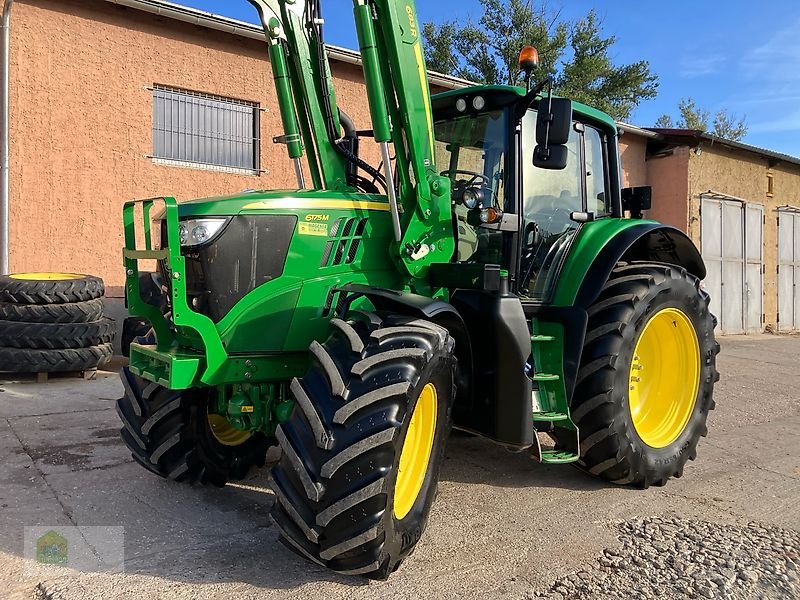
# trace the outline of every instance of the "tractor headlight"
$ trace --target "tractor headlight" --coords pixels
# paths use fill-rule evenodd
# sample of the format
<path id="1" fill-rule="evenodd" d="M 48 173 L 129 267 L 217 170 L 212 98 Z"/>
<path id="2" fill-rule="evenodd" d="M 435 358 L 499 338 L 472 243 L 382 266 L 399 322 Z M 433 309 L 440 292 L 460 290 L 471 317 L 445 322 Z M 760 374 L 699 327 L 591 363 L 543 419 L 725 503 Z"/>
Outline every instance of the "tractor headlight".
<path id="1" fill-rule="evenodd" d="M 462 201 L 465 207 L 471 210 L 480 207 L 483 201 L 483 193 L 481 189 L 475 188 L 468 188 L 463 192 Z"/>
<path id="2" fill-rule="evenodd" d="M 212 241 L 221 233 L 225 226 L 229 222 L 229 218 L 204 218 L 200 219 L 192 219 L 181 221 L 179 225 L 179 233 L 180 243 L 182 247 L 194 247 L 206 244 Z"/>

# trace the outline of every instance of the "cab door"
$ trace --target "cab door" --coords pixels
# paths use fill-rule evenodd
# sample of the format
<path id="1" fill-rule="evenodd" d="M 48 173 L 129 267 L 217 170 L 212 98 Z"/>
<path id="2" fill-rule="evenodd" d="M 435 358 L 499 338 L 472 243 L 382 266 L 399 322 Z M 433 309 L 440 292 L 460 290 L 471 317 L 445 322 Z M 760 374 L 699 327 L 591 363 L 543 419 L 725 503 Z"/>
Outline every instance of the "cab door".
<path id="1" fill-rule="evenodd" d="M 523 298 L 540 302 L 548 302 L 555 286 L 559 258 L 567 249 L 579 227 L 579 222 L 572 218 L 575 213 L 590 213 L 592 219 L 610 214 L 609 162 L 608 157 L 609 142 L 607 134 L 590 124 L 575 121 L 567 143 L 568 159 L 566 168 L 562 170 L 548 170 L 535 167 L 531 160 L 535 145 L 536 112 L 532 110 L 523 118 L 521 152 L 521 251 L 517 292 Z"/>

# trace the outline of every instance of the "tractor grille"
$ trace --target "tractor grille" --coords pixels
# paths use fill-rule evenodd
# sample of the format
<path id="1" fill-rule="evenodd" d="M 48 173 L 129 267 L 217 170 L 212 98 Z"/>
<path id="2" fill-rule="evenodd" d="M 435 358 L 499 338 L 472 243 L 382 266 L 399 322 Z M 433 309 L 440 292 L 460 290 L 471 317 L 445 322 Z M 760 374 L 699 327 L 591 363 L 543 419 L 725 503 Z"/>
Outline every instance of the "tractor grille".
<path id="1" fill-rule="evenodd" d="M 329 236 L 330 240 L 326 244 L 319 267 L 329 267 L 353 263 L 360 247 L 368 222 L 366 218 L 339 218 L 331 226 Z"/>
<path id="2" fill-rule="evenodd" d="M 223 232 L 210 244 L 196 248 L 186 248 L 181 250 L 186 262 L 187 294 L 189 303 L 195 311 L 206 315 L 216 322 L 222 319 L 238 301 L 257 287 L 279 277 L 283 274 L 289 247 L 297 222 L 296 216 L 286 215 L 240 215 L 232 219 Z"/>

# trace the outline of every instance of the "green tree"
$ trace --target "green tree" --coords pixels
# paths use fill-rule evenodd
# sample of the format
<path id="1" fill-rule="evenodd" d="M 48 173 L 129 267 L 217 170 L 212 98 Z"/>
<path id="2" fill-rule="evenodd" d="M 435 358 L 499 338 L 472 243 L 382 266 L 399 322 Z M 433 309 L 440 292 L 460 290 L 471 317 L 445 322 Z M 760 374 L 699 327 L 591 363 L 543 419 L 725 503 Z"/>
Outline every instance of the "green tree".
<path id="1" fill-rule="evenodd" d="M 563 21 L 560 12 L 551 10 L 545 2 L 536 3 L 532 0 L 481 0 L 482 13 L 476 24 L 471 20 L 451 20 L 440 24 L 426 23 L 422 29 L 426 44 L 426 57 L 429 68 L 479 83 L 519 85 L 525 83 L 517 64 L 520 49 L 526 45 L 534 45 L 539 52 L 540 64 L 535 76 L 539 81 L 547 75 L 553 76 L 557 93 L 602 109 L 618 119 L 627 119 L 640 101 L 657 95 L 658 77 L 651 73 L 647 60 L 617 67 L 609 56 L 617 38 L 603 36 L 601 20 L 593 10 L 574 22 Z"/>
<path id="2" fill-rule="evenodd" d="M 689 129 L 711 133 L 716 136 L 730 141 L 739 141 L 746 136 L 748 129 L 746 122 L 746 117 L 740 117 L 723 108 L 716 112 L 712 123 L 710 111 L 700 108 L 692 98 L 682 98 L 678 106 L 679 118 L 675 121 L 672 116 L 665 114 L 659 117 L 655 124 L 656 128 L 672 128 Z"/>
<path id="3" fill-rule="evenodd" d="M 716 113 L 713 123 L 713 131 L 715 136 L 732 141 L 739 141 L 747 135 L 749 128 L 746 122 L 746 117 L 730 114 L 727 110 L 723 109 Z"/>
<path id="4" fill-rule="evenodd" d="M 624 120 L 629 118 L 634 108 L 644 99 L 653 98 L 657 95 L 658 83 L 657 77 L 650 72 L 649 63 L 644 60 L 621 66 L 614 66 L 611 60 L 610 51 L 616 41 L 616 36 L 602 37 L 602 22 L 593 9 L 585 17 L 573 25 L 569 36 L 572 58 L 564 63 L 560 75 L 557 79 L 557 88 L 559 93 L 565 96 L 598 108 L 618 119 Z"/>

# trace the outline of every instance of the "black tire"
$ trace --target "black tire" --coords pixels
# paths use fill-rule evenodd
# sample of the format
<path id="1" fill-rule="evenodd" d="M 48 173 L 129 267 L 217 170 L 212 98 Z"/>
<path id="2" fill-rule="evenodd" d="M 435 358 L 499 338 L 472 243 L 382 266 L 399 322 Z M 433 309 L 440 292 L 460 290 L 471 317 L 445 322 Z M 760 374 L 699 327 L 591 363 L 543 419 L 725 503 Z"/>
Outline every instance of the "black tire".
<path id="1" fill-rule="evenodd" d="M 99 299 L 89 301 L 65 304 L 48 304 L 44 305 L 30 304 L 17 304 L 0 302 L 0 320 L 29 323 L 83 323 L 96 321 L 101 318 L 103 311 L 103 301 Z"/>
<path id="2" fill-rule="evenodd" d="M 132 342 L 149 343 L 155 343 L 155 336 L 149 321 L 135 317 L 129 317 L 124 320 L 121 335 L 121 347 L 122 355 L 126 357 L 130 357 L 130 346 Z"/>
<path id="3" fill-rule="evenodd" d="M 367 321 L 332 320 L 332 334 L 323 346 L 315 342 L 311 345 L 312 365 L 302 381 L 294 380 L 291 387 L 298 403 L 289 421 L 278 427 L 277 436 L 284 454 L 270 474 L 277 500 L 271 513 L 286 546 L 315 563 L 344 574 L 386 578 L 411 553 L 425 528 L 435 493 L 446 442 L 452 423 L 452 402 L 455 395 L 453 342 L 446 330 L 429 322 L 391 316 L 382 321 L 371 313 Z M 401 451 L 422 389 L 429 383 L 436 388 L 436 418 L 432 447 L 421 486 L 408 513 L 398 520 L 395 515 L 395 488 Z"/>
<path id="4" fill-rule="evenodd" d="M 82 371 L 97 368 L 105 364 L 111 357 L 113 353 L 111 344 L 103 344 L 86 348 L 50 350 L 46 349 L 24 349 L 0 347 L 0 372 L 25 373 L 45 373 Z"/>
<path id="5" fill-rule="evenodd" d="M 16 279 L 14 275 L 8 275 L 0 276 L 0 302 L 19 304 L 63 304 L 88 301 L 102 297 L 104 292 L 104 284 L 102 279 L 88 275 L 71 275 L 74 279 L 52 280 L 44 278 L 36 279 L 36 274 L 30 274 L 27 279 Z"/>
<path id="6" fill-rule="evenodd" d="M 113 342 L 115 331 L 115 321 L 105 318 L 94 322 L 69 324 L 35 323 L 26 323 L 10 321 L 0 321 L 0 347 L 36 349 L 73 349 L 99 345 Z"/>
<path id="7" fill-rule="evenodd" d="M 715 319 L 708 310 L 709 297 L 700 287 L 700 281 L 680 267 L 657 264 L 631 263 L 615 268 L 596 302 L 589 310 L 588 329 L 571 410 L 572 417 L 579 429 L 582 456 L 578 466 L 597 476 L 617 484 L 627 484 L 644 488 L 650 485 L 664 485 L 670 478 L 682 476 L 686 461 L 696 459 L 698 440 L 707 434 L 706 422 L 709 411 L 714 408 L 713 387 L 719 376 L 715 366 L 719 347 L 714 338 Z M 688 422 L 675 440 L 664 447 L 654 448 L 643 442 L 634 426 L 629 401 L 629 379 L 636 341 L 650 317 L 665 308 L 677 308 L 689 318 L 698 338 L 700 353 L 699 388 Z M 569 447 L 565 439 L 562 447 Z"/>
<path id="8" fill-rule="evenodd" d="M 213 434 L 208 418 L 209 391 L 203 390 L 171 390 L 140 378 L 124 368 L 120 374 L 126 393 L 117 403 L 116 408 L 123 425 L 121 436 L 137 462 L 156 475 L 182 483 L 215 485 L 222 488 L 227 482 L 244 479 L 251 468 L 264 466 L 270 439 L 260 433 L 254 434 L 242 444 L 228 447 L 219 442 Z"/>

